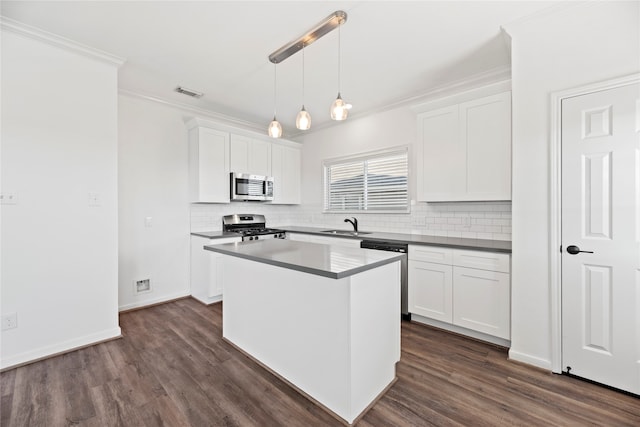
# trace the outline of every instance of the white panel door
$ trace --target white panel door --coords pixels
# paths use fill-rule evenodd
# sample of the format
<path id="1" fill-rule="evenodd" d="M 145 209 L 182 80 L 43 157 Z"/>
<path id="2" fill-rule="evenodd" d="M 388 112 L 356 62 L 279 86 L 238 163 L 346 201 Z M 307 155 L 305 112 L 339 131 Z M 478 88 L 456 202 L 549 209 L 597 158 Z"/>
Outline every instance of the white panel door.
<path id="1" fill-rule="evenodd" d="M 562 365 L 565 372 L 634 393 L 640 394 L 640 166 L 640 84 L 635 84 L 566 99 L 562 103 Z"/>

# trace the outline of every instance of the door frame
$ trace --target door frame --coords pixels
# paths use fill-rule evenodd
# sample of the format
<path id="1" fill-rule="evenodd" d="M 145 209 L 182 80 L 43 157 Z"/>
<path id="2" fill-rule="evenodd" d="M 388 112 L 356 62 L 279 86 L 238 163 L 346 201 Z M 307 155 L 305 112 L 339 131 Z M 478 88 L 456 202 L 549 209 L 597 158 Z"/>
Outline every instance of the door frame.
<path id="1" fill-rule="evenodd" d="M 565 99 L 611 89 L 636 83 L 640 83 L 640 73 L 636 73 L 617 78 L 598 82 L 551 93 L 550 106 L 550 206 L 549 216 L 550 226 L 549 253 L 550 275 L 550 302 L 551 308 L 550 312 L 551 340 L 551 367 L 553 373 L 562 373 L 562 256 L 560 249 L 562 242 L 562 235 L 561 222 L 562 216 L 561 207 L 562 197 L 561 190 L 562 164 L 561 159 L 562 139 L 561 135 L 562 129 L 562 101 Z"/>

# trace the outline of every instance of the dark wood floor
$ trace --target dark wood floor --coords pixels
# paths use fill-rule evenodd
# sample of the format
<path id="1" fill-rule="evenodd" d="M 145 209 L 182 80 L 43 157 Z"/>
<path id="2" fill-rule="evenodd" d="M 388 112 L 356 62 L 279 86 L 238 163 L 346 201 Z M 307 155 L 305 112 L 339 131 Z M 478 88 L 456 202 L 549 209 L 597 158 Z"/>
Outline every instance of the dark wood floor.
<path id="1" fill-rule="evenodd" d="M 328 426 L 342 424 L 221 339 L 221 303 L 207 307 L 190 298 L 120 315 L 123 338 L 0 373 L 1 388 L 0 425 L 5 426 L 294 426 Z M 397 367 L 398 380 L 359 422 L 357 426 L 499 426 L 503 425 L 546 426 L 601 425 L 606 426 L 640 426 L 640 399 L 572 378 L 548 373 L 509 361 L 505 350 L 420 325 L 402 322 L 402 358 Z"/>

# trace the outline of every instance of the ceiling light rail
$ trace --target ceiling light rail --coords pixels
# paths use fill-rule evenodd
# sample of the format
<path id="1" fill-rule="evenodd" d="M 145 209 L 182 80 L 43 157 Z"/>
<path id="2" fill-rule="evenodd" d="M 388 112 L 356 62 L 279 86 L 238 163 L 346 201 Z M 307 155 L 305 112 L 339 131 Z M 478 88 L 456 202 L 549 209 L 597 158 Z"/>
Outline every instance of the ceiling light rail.
<path id="1" fill-rule="evenodd" d="M 275 64 L 278 64 L 298 52 L 306 46 L 308 46 L 320 38 L 327 34 L 347 21 L 347 13 L 341 10 L 339 10 L 334 12 L 315 26 L 315 27 L 296 39 L 281 47 L 269 55 L 269 61 Z"/>

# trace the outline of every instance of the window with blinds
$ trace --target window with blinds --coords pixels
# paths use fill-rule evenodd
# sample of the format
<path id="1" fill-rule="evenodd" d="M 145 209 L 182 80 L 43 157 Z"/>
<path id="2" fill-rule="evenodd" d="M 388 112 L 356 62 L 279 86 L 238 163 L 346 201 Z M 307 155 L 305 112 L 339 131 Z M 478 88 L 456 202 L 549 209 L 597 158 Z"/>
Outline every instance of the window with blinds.
<path id="1" fill-rule="evenodd" d="M 409 212 L 408 185 L 408 150 L 405 148 L 389 151 L 370 153 L 362 156 L 328 160 L 324 162 L 324 212 Z"/>

